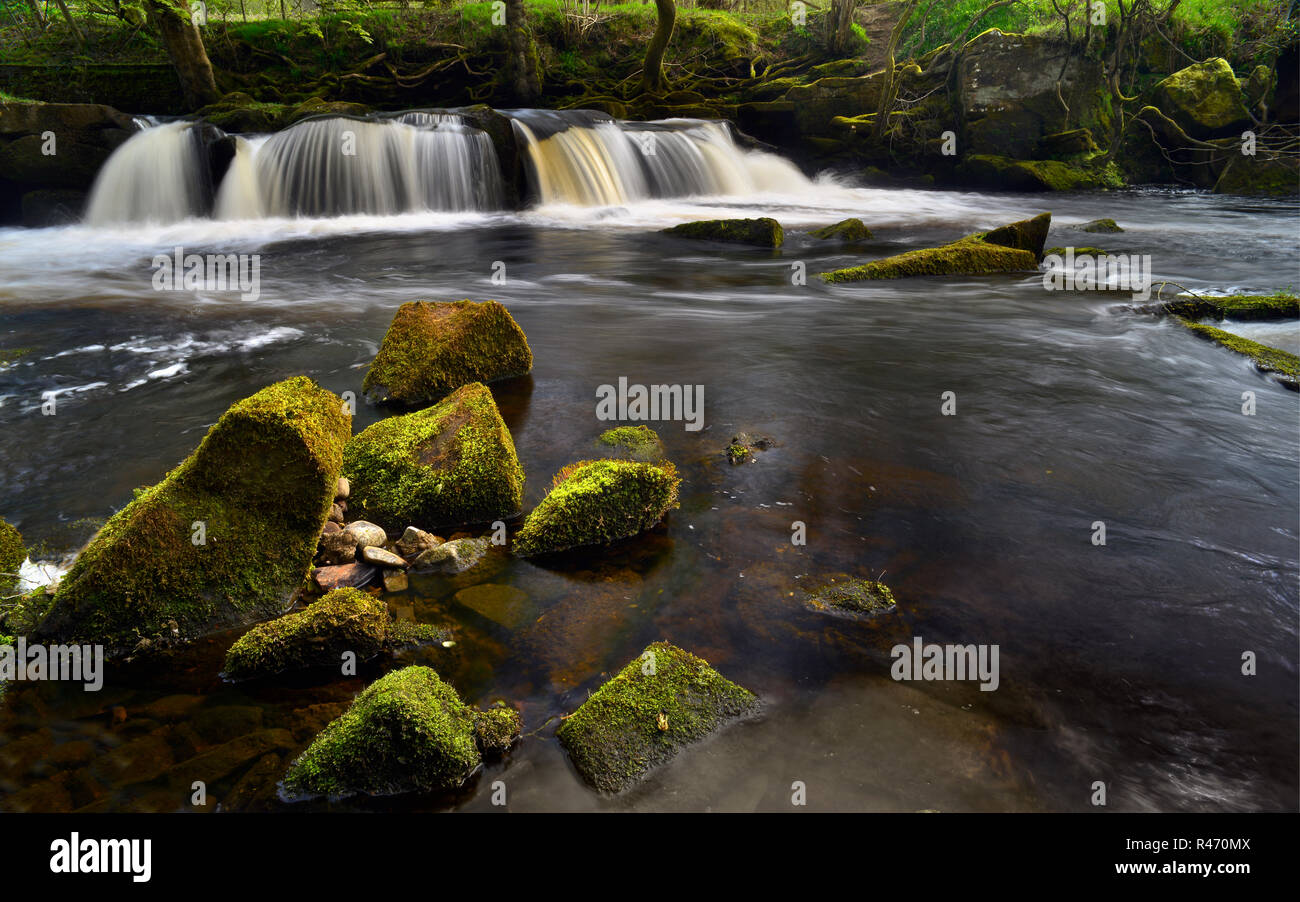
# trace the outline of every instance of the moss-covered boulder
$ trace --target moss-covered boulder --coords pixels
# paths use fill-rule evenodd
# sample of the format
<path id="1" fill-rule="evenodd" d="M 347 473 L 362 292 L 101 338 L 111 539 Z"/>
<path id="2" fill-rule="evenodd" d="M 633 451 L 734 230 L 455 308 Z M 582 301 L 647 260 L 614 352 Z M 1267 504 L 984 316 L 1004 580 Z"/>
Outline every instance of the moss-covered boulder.
<path id="1" fill-rule="evenodd" d="M 1231 155 L 1213 187 L 1214 193 L 1254 196 L 1294 196 L 1300 193 L 1300 162 L 1295 157 L 1261 151 L 1254 156 L 1250 156 L 1237 153 Z"/>
<path id="2" fill-rule="evenodd" d="M 857 615 L 872 615 L 895 609 L 896 603 L 892 592 L 885 584 L 878 581 L 858 578 L 830 579 L 805 593 L 805 603 L 814 610 L 847 613 Z"/>
<path id="3" fill-rule="evenodd" d="M 17 583 L 17 576 L 21 566 L 26 559 L 26 550 L 21 534 L 16 528 L 0 517 L 0 594 L 8 594 Z"/>
<path id="4" fill-rule="evenodd" d="M 389 619 L 386 606 L 379 600 L 357 589 L 346 588 L 333 591 L 304 609 L 255 626 L 238 639 L 226 653 L 224 672 L 229 679 L 240 680 L 275 674 L 289 670 L 320 666 L 340 666 L 344 652 L 353 652 L 358 660 L 366 660 L 384 649 Z"/>
<path id="5" fill-rule="evenodd" d="M 1079 230 L 1090 233 L 1120 233 L 1125 230 L 1118 225 L 1114 219 L 1108 218 L 1101 218 L 1081 224 L 1077 227 Z"/>
<path id="6" fill-rule="evenodd" d="M 686 223 L 661 231 L 665 234 L 690 239 L 737 243 L 778 249 L 782 244 L 784 235 L 781 225 L 774 219 L 764 217 L 753 219 L 708 220 Z"/>
<path id="7" fill-rule="evenodd" d="M 1284 320 L 1300 318 L 1300 298 L 1293 294 L 1283 292 L 1271 295 L 1185 296 L 1180 295 L 1168 301 L 1136 308 L 1139 312 L 1179 316 L 1191 320 L 1211 319 L 1222 320 L 1228 317 L 1237 320 Z"/>
<path id="8" fill-rule="evenodd" d="M 664 447 L 661 438 L 646 425 L 616 427 L 605 431 L 598 438 L 598 444 L 613 454 L 641 461 L 651 461 L 663 459 Z"/>
<path id="9" fill-rule="evenodd" d="M 1300 359 L 1294 354 L 1253 341 L 1207 324 L 1180 319 L 1183 324 L 1197 336 L 1216 343 L 1229 350 L 1250 358 L 1258 371 L 1271 375 L 1281 384 L 1294 391 L 1300 391 Z"/>
<path id="10" fill-rule="evenodd" d="M 682 748 L 705 737 L 734 720 L 752 711 L 758 702 L 754 694 L 723 677 L 704 660 L 665 642 L 656 642 L 588 698 L 561 726 L 556 735 L 569 753 L 577 771 L 595 788 L 605 793 L 618 793 L 676 756 Z"/>
<path id="11" fill-rule="evenodd" d="M 955 170 L 960 182 L 969 186 L 994 190 L 1034 192 L 1079 190 L 1120 186 L 1121 181 L 1117 173 L 1095 170 L 1084 166 L 1053 160 L 1019 160 L 1003 156 L 987 154 L 974 154 L 965 158 Z"/>
<path id="12" fill-rule="evenodd" d="M 1241 87 L 1229 63 L 1224 58 L 1211 58 L 1173 73 L 1155 86 L 1153 93 L 1155 105 L 1193 138 L 1204 139 L 1234 136 L 1252 124 L 1245 105 Z"/>
<path id="13" fill-rule="evenodd" d="M 844 243 L 851 243 L 871 240 L 874 236 L 860 218 L 849 218 L 840 222 L 811 231 L 810 235 L 818 240 L 837 241 Z"/>
<path id="14" fill-rule="evenodd" d="M 342 466 L 351 486 L 349 513 L 375 522 L 394 532 L 413 522 L 427 528 L 492 521 L 517 514 L 522 504 L 524 476 L 510 435 L 488 387 L 476 382 L 461 387 L 432 408 L 378 421 L 354 437 L 345 447 Z"/>
<path id="15" fill-rule="evenodd" d="M 969 236 L 951 244 L 936 248 L 923 248 L 888 257 L 862 265 L 821 274 L 822 279 L 831 283 L 878 279 L 894 279 L 914 276 L 962 274 L 972 275 L 1033 270 L 1039 261 L 1032 251 L 989 243 L 979 236 Z"/>
<path id="16" fill-rule="evenodd" d="M 365 689 L 342 716 L 327 725 L 300 757 L 291 764 L 281 784 L 281 796 L 289 800 L 320 796 L 343 797 L 359 794 L 380 796 L 411 792 L 445 792 L 461 786 L 481 765 L 480 731 L 491 751 L 499 752 L 512 739 L 508 715 L 476 711 L 429 667 L 411 666 L 389 673 Z"/>
<path id="17" fill-rule="evenodd" d="M 476 302 L 465 300 L 450 303 L 414 302 L 401 305 L 385 336 L 376 357 L 363 380 L 363 390 L 372 401 L 414 406 L 435 402 L 456 389 L 472 382 L 486 383 L 527 374 L 533 366 L 533 357 L 524 333 L 503 305 L 495 301 Z"/>
<path id="18" fill-rule="evenodd" d="M 138 492 L 136 498 L 103 526 L 62 580 L 49 613 L 38 626 L 35 634 L 52 641 L 84 640 L 104 644 L 112 652 L 130 649 L 141 638 L 172 631 L 171 620 L 184 639 L 282 614 L 294 590 L 304 583 L 333 499 L 351 423 L 345 402 L 305 377 L 295 377 L 268 387 L 232 406 L 209 431 L 196 450 L 157 485 Z"/>
<path id="19" fill-rule="evenodd" d="M 1051 213 L 1042 213 L 1032 218 L 1011 223 L 992 230 L 982 235 L 983 240 L 989 244 L 1029 251 L 1034 254 L 1036 260 L 1042 260 L 1045 242 L 1051 223 Z"/>
<path id="20" fill-rule="evenodd" d="M 669 510 L 677 506 L 679 481 L 674 465 L 617 460 L 581 461 L 564 468 L 554 477 L 552 490 L 528 516 L 513 542 L 514 552 L 526 556 L 561 551 L 580 546 L 605 544 L 640 533 L 658 523 Z"/>

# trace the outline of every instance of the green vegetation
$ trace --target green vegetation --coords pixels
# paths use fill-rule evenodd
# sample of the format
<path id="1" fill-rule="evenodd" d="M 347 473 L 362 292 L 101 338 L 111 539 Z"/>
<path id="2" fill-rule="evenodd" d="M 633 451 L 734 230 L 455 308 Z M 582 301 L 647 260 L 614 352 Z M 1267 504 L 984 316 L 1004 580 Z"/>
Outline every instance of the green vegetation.
<path id="1" fill-rule="evenodd" d="M 664 452 L 663 443 L 657 434 L 646 425 L 622 426 L 607 430 L 598 437 L 599 443 L 619 453 L 625 454 L 633 460 L 647 461 L 662 458 Z"/>
<path id="2" fill-rule="evenodd" d="M 1182 296 L 1155 306 L 1144 308 L 1144 312 L 1158 312 L 1182 317 L 1190 320 L 1211 319 L 1220 320 L 1229 317 L 1238 320 L 1270 320 L 1293 319 L 1300 317 L 1300 298 L 1290 293 L 1279 293 L 1271 295 L 1235 295 L 1218 297 L 1202 296 Z"/>
<path id="3" fill-rule="evenodd" d="M 278 615 L 306 577 L 332 502 L 351 421 L 342 400 L 305 377 L 292 377 L 236 403 L 212 427 L 193 454 L 155 486 L 137 491 L 137 497 L 104 525 L 61 582 L 49 612 L 37 628 L 37 635 L 58 641 L 84 640 L 103 644 L 111 651 L 129 650 L 138 640 L 176 629 L 186 639 L 220 628 Z"/>
<path id="4" fill-rule="evenodd" d="M 1214 342 L 1237 353 L 1251 358 L 1258 370 L 1272 375 L 1285 386 L 1294 390 L 1300 390 L 1300 358 L 1288 352 L 1276 349 L 1208 325 L 1180 319 L 1183 324 L 1198 336 Z"/>
<path id="5" fill-rule="evenodd" d="M 677 506 L 680 480 L 672 463 L 656 464 L 616 460 L 578 462 L 565 467 L 554 477 L 552 490 L 528 516 L 513 542 L 514 552 L 524 556 L 560 551 L 581 546 L 605 544 L 640 533 L 658 523 L 669 510 Z"/>
<path id="6" fill-rule="evenodd" d="M 878 279 L 890 279 L 928 275 L 966 274 L 971 275 L 1032 270 L 1038 265 L 1035 255 L 1029 251 L 988 243 L 978 236 L 971 236 L 945 246 L 913 250 L 862 265 L 820 274 L 824 280 L 831 283 Z"/>
<path id="7" fill-rule="evenodd" d="M 838 241 L 845 243 L 851 243 L 871 240 L 873 236 L 871 232 L 859 218 L 850 218 L 834 224 L 811 231 L 810 235 L 816 239 Z"/>
<path id="8" fill-rule="evenodd" d="M 883 583 L 865 579 L 847 579 L 843 581 L 833 580 L 807 593 L 807 604 L 818 610 L 834 610 L 869 615 L 893 609 L 896 604 L 892 591 Z"/>
<path id="9" fill-rule="evenodd" d="M 333 591 L 303 610 L 255 626 L 238 639 L 227 652 L 224 668 L 225 675 L 231 679 L 245 679 L 276 674 L 288 670 L 316 666 L 339 666 L 344 652 L 353 652 L 359 662 L 377 654 L 384 648 L 389 617 L 386 606 L 379 600 L 356 589 L 345 588 Z"/>
<path id="10" fill-rule="evenodd" d="M 561 725 L 556 735 L 569 753 L 578 772 L 595 788 L 606 793 L 618 793 L 672 758 L 685 746 L 704 737 L 753 709 L 758 700 L 751 692 L 724 678 L 702 659 L 665 642 L 656 642 L 595 692 Z"/>
<path id="11" fill-rule="evenodd" d="M 524 476 L 509 432 L 488 387 L 476 382 L 461 387 L 441 402 L 425 410 L 381 420 L 351 439 L 343 453 L 343 470 L 351 484 L 350 513 L 396 531 L 412 524 L 428 530 L 444 526 L 487 522 L 514 515 L 522 505 Z"/>
<path id="12" fill-rule="evenodd" d="M 782 245 L 784 236 L 781 224 L 774 219 L 764 217 L 751 219 L 704 220 L 686 223 L 662 230 L 663 234 L 697 240 L 705 240 L 753 245 L 763 247 L 778 248 Z"/>
<path id="13" fill-rule="evenodd" d="M 0 595 L 4 595 L 11 591 L 17 582 L 17 574 L 27 555 L 26 549 L 20 531 L 0 517 Z"/>

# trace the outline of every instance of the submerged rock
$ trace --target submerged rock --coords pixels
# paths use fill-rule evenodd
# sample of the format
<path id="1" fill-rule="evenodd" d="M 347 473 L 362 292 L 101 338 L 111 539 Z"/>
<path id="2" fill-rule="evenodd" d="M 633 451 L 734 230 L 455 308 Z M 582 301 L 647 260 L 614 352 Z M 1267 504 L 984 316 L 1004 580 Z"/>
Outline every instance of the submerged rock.
<path id="1" fill-rule="evenodd" d="M 752 462 L 754 453 L 767 450 L 776 445 L 775 441 L 765 435 L 758 433 L 741 432 L 733 436 L 726 450 L 727 457 L 731 464 L 736 465 L 747 462 Z"/>
<path id="2" fill-rule="evenodd" d="M 664 447 L 662 441 L 654 431 L 645 425 L 617 427 L 607 430 L 597 438 L 600 444 L 634 460 L 647 461 L 663 459 Z"/>
<path id="3" fill-rule="evenodd" d="M 821 240 L 833 240 L 848 243 L 871 240 L 874 236 L 861 220 L 857 218 L 849 218 L 834 224 L 814 230 L 809 233 L 812 237 Z"/>
<path id="4" fill-rule="evenodd" d="M 391 795 L 406 792 L 445 792 L 461 786 L 481 765 L 480 732 L 490 750 L 497 753 L 517 735 L 507 715 L 478 711 L 462 702 L 455 690 L 428 667 L 412 666 L 389 673 L 365 689 L 342 716 L 328 724 L 301 756 L 290 765 L 281 785 L 281 796 L 288 800 L 319 796 L 342 797 L 358 794 Z"/>
<path id="5" fill-rule="evenodd" d="M 1252 123 L 1244 102 L 1241 87 L 1229 63 L 1221 58 L 1211 58 L 1173 73 L 1154 87 L 1155 105 L 1193 138 L 1202 139 L 1237 136 Z"/>
<path id="6" fill-rule="evenodd" d="M 425 410 L 380 420 L 353 438 L 344 449 L 344 468 L 352 486 L 352 505 L 359 514 L 395 528 L 414 521 L 431 527 L 486 522 L 515 515 L 522 505 L 524 475 L 511 437 L 488 388 L 477 382 L 462 386 L 437 405 Z"/>
<path id="7" fill-rule="evenodd" d="M 503 305 L 495 301 L 476 302 L 464 300 L 450 303 L 414 302 L 401 305 L 363 382 L 363 390 L 371 400 L 412 406 L 437 401 L 465 384 L 490 382 L 529 373 L 534 361 L 524 333 Z"/>
<path id="8" fill-rule="evenodd" d="M 1279 383 L 1292 390 L 1300 391 L 1300 358 L 1291 353 L 1262 344 L 1208 325 L 1180 319 L 1183 324 L 1195 334 L 1251 359 L 1258 371 L 1272 375 Z"/>
<path id="9" fill-rule="evenodd" d="M 377 568 L 364 562 L 356 562 L 347 564 L 321 567 L 314 570 L 311 578 L 320 589 L 327 591 L 344 588 L 361 588 L 371 584 L 381 574 Z"/>
<path id="10" fill-rule="evenodd" d="M 580 774 L 600 792 L 618 793 L 676 756 L 681 749 L 753 710 L 758 701 L 754 694 L 724 678 L 703 660 L 665 642 L 656 642 L 588 698 L 561 726 L 556 733 Z"/>
<path id="11" fill-rule="evenodd" d="M 658 523 L 669 510 L 677 506 L 680 480 L 673 465 L 614 460 L 579 462 L 565 467 L 554 477 L 552 490 L 529 515 L 514 539 L 513 548 L 517 554 L 527 556 L 564 550 L 580 546 L 605 544 L 640 533 Z"/>
<path id="12" fill-rule="evenodd" d="M 421 553 L 412 564 L 414 570 L 439 572 L 449 574 L 461 573 L 477 565 L 487 553 L 491 544 L 487 538 L 461 538 L 436 545 Z"/>
<path id="13" fill-rule="evenodd" d="M 893 609 L 896 604 L 892 591 L 882 582 L 864 579 L 850 578 L 843 580 L 832 580 L 806 593 L 806 602 L 811 608 L 824 611 L 831 610 L 870 615 Z"/>
<path id="14" fill-rule="evenodd" d="M 662 230 L 663 234 L 684 238 L 746 244 L 764 247 L 779 248 L 783 242 L 783 229 L 775 219 L 764 217 L 753 219 L 706 220 L 686 223 Z"/>
<path id="15" fill-rule="evenodd" d="M 158 484 L 142 492 L 99 531 L 61 582 L 50 610 L 35 631 L 42 639 L 65 642 L 75 639 L 102 643 L 112 651 L 130 650 L 141 639 L 169 631 L 168 622 L 175 620 L 184 639 L 280 614 L 306 576 L 331 504 L 351 421 L 342 400 L 305 377 L 295 377 L 269 387 L 233 405 L 209 431 L 196 450 Z"/>
<path id="16" fill-rule="evenodd" d="M 240 680 L 314 666 L 340 666 L 344 652 L 353 652 L 359 661 L 372 657 L 383 649 L 389 620 L 387 609 L 382 602 L 356 589 L 346 588 L 331 592 L 305 609 L 255 626 L 238 639 L 229 649 L 225 658 L 224 673 L 231 679 Z"/>

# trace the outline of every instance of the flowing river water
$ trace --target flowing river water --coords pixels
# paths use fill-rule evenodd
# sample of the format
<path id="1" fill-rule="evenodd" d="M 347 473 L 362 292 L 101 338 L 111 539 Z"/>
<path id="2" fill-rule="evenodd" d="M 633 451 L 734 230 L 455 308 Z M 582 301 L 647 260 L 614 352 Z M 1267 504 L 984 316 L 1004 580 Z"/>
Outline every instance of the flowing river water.
<path id="1" fill-rule="evenodd" d="M 547 203 L 519 212 L 472 210 L 315 218 L 209 219 L 0 231 L 0 348 L 32 350 L 0 371 L 2 513 L 52 560 L 77 548 L 103 520 L 184 458 L 229 404 L 281 378 L 305 373 L 333 392 L 355 391 L 398 305 L 411 300 L 499 299 L 525 330 L 537 360 L 532 376 L 493 386 L 527 475 L 525 507 L 535 505 L 560 466 L 594 454 L 596 387 L 613 382 L 704 385 L 704 430 L 653 422 L 683 477 L 682 505 L 650 534 L 543 566 L 501 555 L 457 578 L 412 576 L 410 590 L 385 596 L 396 617 L 449 625 L 457 642 L 366 665 L 354 679 L 312 673 L 235 686 L 216 676 L 234 633 L 208 638 L 169 665 L 110 666 L 102 692 L 61 684 L 10 685 L 0 713 L 0 791 L 14 808 L 190 811 L 190 781 L 207 778 L 214 805 L 255 809 L 490 809 L 494 781 L 504 782 L 512 810 L 788 810 L 798 780 L 812 810 L 1087 810 L 1099 780 L 1112 810 L 1292 810 L 1297 792 L 1297 646 L 1300 399 L 1233 354 L 1170 322 L 1122 310 L 1127 293 L 1047 291 L 1037 274 L 823 285 L 816 273 L 1052 211 L 1049 243 L 1150 255 L 1154 274 L 1196 289 L 1250 293 L 1296 286 L 1297 205 L 1166 190 L 1036 196 L 861 188 L 784 177 L 769 160 L 748 192 L 591 205 Z M 453 796 L 283 804 L 272 793 L 285 765 L 384 668 L 414 662 L 432 665 L 472 704 L 506 698 L 523 712 L 525 739 Z M 607 799 L 582 784 L 553 735 L 559 718 L 657 638 L 691 650 L 764 699 L 762 714 L 686 751 L 635 789 Z M 992 693 L 971 682 L 899 682 L 890 677 L 890 647 L 913 640 L 998 645 L 1001 680 Z M 152 259 L 179 246 L 189 253 L 260 254 L 259 292 L 154 291 Z M 836 572 L 885 579 L 899 599 L 898 612 L 865 622 L 807 612 L 793 600 L 799 585 Z M 691 219 L 762 215 L 781 220 L 788 240 L 777 252 L 669 239 L 655 230 Z M 804 230 L 851 216 L 865 220 L 876 238 L 852 250 L 812 240 Z M 769 434 L 777 445 L 734 467 L 721 452 L 740 430 Z M 1297 351 L 1296 325 L 1228 325 Z M 1071 227 L 1106 215 L 1126 231 L 1094 236 Z M 477 582 L 519 591 L 459 596 Z M 59 391 L 56 415 L 41 414 L 42 392 Z M 360 403 L 355 431 L 384 413 Z M 806 523 L 807 545 L 791 544 L 793 522 Z M 1242 675 L 1243 652 L 1257 656 L 1257 676 Z M 940 413 L 947 391 L 956 393 L 956 415 Z M 1256 414 L 1242 415 L 1245 391 L 1256 393 Z M 1106 523 L 1106 545 L 1093 544 L 1095 521 Z M 808 284 L 792 284 L 793 264 L 806 267 Z"/>

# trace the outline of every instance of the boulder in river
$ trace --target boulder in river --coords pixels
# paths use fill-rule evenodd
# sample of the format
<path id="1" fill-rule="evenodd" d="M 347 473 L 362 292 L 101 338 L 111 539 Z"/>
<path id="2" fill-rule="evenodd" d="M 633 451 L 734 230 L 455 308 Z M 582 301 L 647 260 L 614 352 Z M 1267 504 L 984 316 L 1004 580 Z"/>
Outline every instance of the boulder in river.
<path id="1" fill-rule="evenodd" d="M 154 487 L 138 491 L 135 499 L 110 519 L 85 548 L 61 582 L 50 610 L 35 630 L 42 640 L 63 642 L 78 640 L 104 644 L 112 653 L 131 649 L 140 639 L 172 632 L 169 621 L 175 622 L 183 639 L 281 614 L 307 574 L 332 501 L 351 422 L 343 400 L 304 377 L 294 377 L 268 387 L 231 406 L 206 435 L 196 450 Z"/>
<path id="2" fill-rule="evenodd" d="M 1108 218 L 1100 218 L 1082 224 L 1076 227 L 1082 231 L 1092 233 L 1119 233 L 1125 230 L 1118 225 L 1114 219 Z"/>
<path id="3" fill-rule="evenodd" d="M 524 476 L 511 436 L 488 388 L 475 382 L 462 386 L 437 405 L 424 410 L 380 420 L 351 439 L 344 452 L 344 468 L 352 487 L 351 506 L 358 514 L 395 530 L 413 522 L 431 527 L 492 521 L 516 514 L 522 505 Z"/>
<path id="4" fill-rule="evenodd" d="M 772 218 L 764 217 L 752 219 L 705 220 L 686 223 L 662 230 L 663 234 L 690 239 L 737 243 L 778 249 L 783 244 L 783 231 L 779 222 Z"/>
<path id="5" fill-rule="evenodd" d="M 823 281 L 834 282 L 899 278 L 924 275 L 983 274 L 1032 270 L 1037 266 L 1050 221 L 1050 214 L 1042 214 L 1038 217 L 1004 226 L 989 233 L 972 235 L 938 248 L 923 248 L 869 262 L 862 265 L 821 274 Z M 989 241 L 990 236 L 1006 244 Z"/>
<path id="6" fill-rule="evenodd" d="M 435 402 L 460 387 L 472 383 L 486 383 L 529 373 L 534 361 L 524 333 L 503 305 L 491 300 L 480 303 L 464 300 L 450 303 L 413 302 L 401 305 L 363 382 L 363 391 L 374 401 L 413 406 Z"/>
<path id="7" fill-rule="evenodd" d="M 1180 319 L 1183 324 L 1197 336 L 1216 343 L 1227 349 L 1250 358 L 1258 371 L 1273 376 L 1277 382 L 1294 391 L 1300 391 L 1300 357 L 1285 351 L 1265 345 L 1207 324 Z"/>
<path id="8" fill-rule="evenodd" d="M 834 224 L 810 231 L 811 237 L 821 240 L 830 241 L 838 241 L 844 243 L 851 243 L 871 240 L 874 236 L 860 218 L 849 218 Z"/>
<path id="9" fill-rule="evenodd" d="M 445 792 L 461 786 L 481 765 L 480 735 L 491 752 L 499 752 L 517 736 L 517 720 L 505 714 L 481 712 L 464 703 L 451 685 L 442 681 L 434 670 L 420 666 L 411 666 L 389 673 L 366 688 L 343 715 L 327 725 L 303 754 L 291 764 L 281 784 L 281 796 L 288 800 L 321 796 L 344 797 L 359 794 L 379 796 L 411 792 Z"/>
<path id="10" fill-rule="evenodd" d="M 487 553 L 491 544 L 487 538 L 461 538 L 435 545 L 421 553 L 413 563 L 413 570 L 430 571 L 447 574 L 461 573 L 473 567 L 480 562 Z"/>
<path id="11" fill-rule="evenodd" d="M 1031 218 L 1011 223 L 992 230 L 979 236 L 988 244 L 1030 251 L 1034 254 L 1036 260 L 1042 260 L 1045 242 L 1051 223 L 1051 214 L 1045 212 Z"/>
<path id="12" fill-rule="evenodd" d="M 758 701 L 754 694 L 725 678 L 699 657 L 665 642 L 656 642 L 596 691 L 560 726 L 557 735 L 579 772 L 594 788 L 607 793 L 618 793 L 642 778 L 645 774 L 671 760 L 684 747 L 703 738 L 736 719 L 752 712 Z"/>
<path id="13" fill-rule="evenodd" d="M 554 477 L 553 488 L 528 516 L 514 540 L 513 549 L 518 554 L 527 556 L 559 551 L 581 546 L 605 544 L 640 533 L 658 523 L 669 510 L 677 506 L 679 479 L 674 466 L 667 462 L 659 464 L 618 460 L 581 461 L 567 466 Z"/>
<path id="14" fill-rule="evenodd" d="M 883 583 L 873 580 L 847 577 L 842 579 L 833 578 L 805 593 L 805 600 L 809 607 L 821 611 L 836 611 L 862 615 L 871 615 L 894 609 L 896 604 L 892 591 Z"/>
<path id="15" fill-rule="evenodd" d="M 372 657 L 383 649 L 389 620 L 387 608 L 381 601 L 357 589 L 345 588 L 333 591 L 304 609 L 255 626 L 238 639 L 227 652 L 224 668 L 227 677 L 239 680 L 313 666 L 339 666 L 344 652 L 353 652 L 359 661 Z"/>
<path id="16" fill-rule="evenodd" d="M 625 456 L 634 460 L 648 461 L 663 459 L 664 447 L 661 438 L 646 425 L 616 427 L 605 431 L 598 438 L 598 443 L 618 456 Z"/>
<path id="17" fill-rule="evenodd" d="M 1222 58 L 1211 58 L 1173 73 L 1156 85 L 1153 91 L 1156 106 L 1193 138 L 1202 139 L 1239 136 L 1242 130 L 1251 127 L 1251 120 L 1245 105 L 1241 86 L 1228 62 Z"/>

